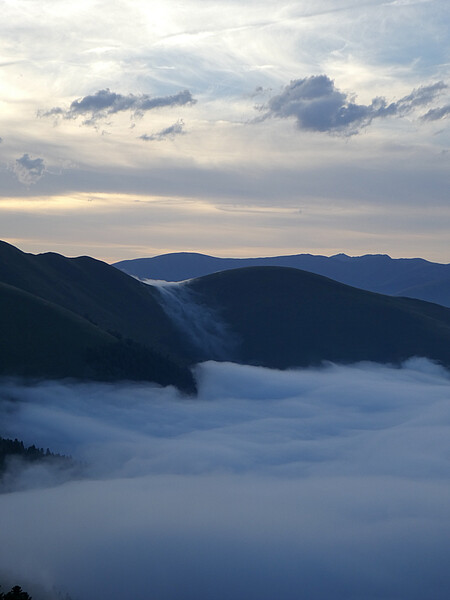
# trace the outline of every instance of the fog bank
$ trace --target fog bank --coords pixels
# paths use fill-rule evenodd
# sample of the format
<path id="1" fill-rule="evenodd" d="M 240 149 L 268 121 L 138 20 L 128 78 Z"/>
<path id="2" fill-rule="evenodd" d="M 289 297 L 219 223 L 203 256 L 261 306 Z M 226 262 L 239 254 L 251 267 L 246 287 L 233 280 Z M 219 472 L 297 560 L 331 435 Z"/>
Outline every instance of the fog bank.
<path id="1" fill-rule="evenodd" d="M 400 600 L 447 599 L 450 593 L 447 559 L 450 551 L 450 379 L 447 372 L 419 358 L 398 369 L 368 364 L 284 372 L 225 363 L 204 363 L 198 367 L 199 398 L 187 400 L 171 388 L 162 389 L 142 384 L 105 385 L 48 383 L 27 387 L 4 381 L 0 389 L 1 434 L 72 456 L 86 463 L 87 478 L 51 486 L 50 474 L 39 488 L 39 473 L 32 468 L 21 474 L 20 491 L 0 495 L 0 562 L 6 570 L 48 586 L 56 585 L 80 600 L 110 599 L 235 600 L 299 600 Z"/>

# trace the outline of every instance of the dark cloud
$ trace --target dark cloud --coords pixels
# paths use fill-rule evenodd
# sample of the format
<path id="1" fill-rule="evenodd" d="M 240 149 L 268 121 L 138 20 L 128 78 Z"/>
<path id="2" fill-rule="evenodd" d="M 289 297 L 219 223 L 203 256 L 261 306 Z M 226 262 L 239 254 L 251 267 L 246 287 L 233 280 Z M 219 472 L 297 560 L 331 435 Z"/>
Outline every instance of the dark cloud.
<path id="1" fill-rule="evenodd" d="M 38 115 L 44 117 L 57 116 L 61 116 L 66 119 L 74 119 L 80 116 L 86 117 L 85 123 L 93 123 L 98 120 L 117 113 L 126 111 L 130 111 L 136 115 L 141 115 L 145 112 L 158 108 L 167 107 L 182 106 L 197 103 L 189 90 L 180 91 L 176 94 L 162 97 L 153 97 L 147 94 L 136 95 L 132 94 L 124 95 L 110 91 L 110 89 L 106 88 L 95 93 L 73 101 L 68 109 L 64 109 L 60 107 L 55 107 L 47 111 L 40 111 Z"/>
<path id="2" fill-rule="evenodd" d="M 144 141 L 162 141 L 168 139 L 174 139 L 176 136 L 185 134 L 184 128 L 184 124 L 183 120 L 180 120 L 168 127 L 163 129 L 156 133 L 150 135 L 146 134 L 139 136 L 139 139 L 142 139 Z"/>
<path id="3" fill-rule="evenodd" d="M 447 117 L 450 113 L 450 104 L 446 105 L 438 108 L 430 109 L 426 114 L 422 116 L 422 120 L 427 121 L 434 121 L 442 119 Z"/>
<path id="4" fill-rule="evenodd" d="M 375 97 L 369 105 L 357 104 L 352 96 L 337 89 L 333 81 L 327 75 L 319 75 L 291 81 L 285 88 L 282 93 L 272 98 L 268 103 L 267 110 L 263 117 L 295 118 L 299 129 L 348 135 L 356 134 L 362 128 L 370 124 L 373 119 L 390 116 L 403 116 L 418 107 L 428 104 L 443 90 L 448 86 L 443 82 L 439 82 L 413 90 L 410 94 L 395 102 L 389 103 L 382 97 Z"/>
<path id="5" fill-rule="evenodd" d="M 449 597 L 450 505 L 449 465 L 450 439 L 449 375 L 426 360 L 415 359 L 398 369 L 368 364 L 282 372 L 225 363 L 208 363 L 198 366 L 199 396 L 194 401 L 181 398 L 174 389 L 143 385 L 80 384 L 55 382 L 24 386 L 4 381 L 0 387 L 1 434 L 85 460 L 91 478 L 53 487 L 36 487 L 40 474 L 31 470 L 23 475 L 21 491 L 0 495 L 1 568 L 47 585 L 53 584 L 82 599 L 167 598 L 174 600 L 262 600 L 307 598 L 313 600 L 391 600 L 445 600 Z"/>
<path id="6" fill-rule="evenodd" d="M 32 159 L 26 152 L 21 158 L 17 159 L 12 167 L 12 170 L 20 182 L 26 185 L 30 185 L 34 184 L 41 179 L 46 170 L 45 164 L 43 158 L 38 158 Z"/>

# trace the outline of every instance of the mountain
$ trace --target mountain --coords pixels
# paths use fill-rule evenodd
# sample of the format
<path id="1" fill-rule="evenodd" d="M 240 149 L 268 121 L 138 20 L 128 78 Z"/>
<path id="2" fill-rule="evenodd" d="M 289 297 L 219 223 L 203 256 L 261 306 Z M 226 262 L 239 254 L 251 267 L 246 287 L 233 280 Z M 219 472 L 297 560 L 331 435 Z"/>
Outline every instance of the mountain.
<path id="1" fill-rule="evenodd" d="M 158 302 L 154 299 L 150 288 L 105 263 L 86 256 L 75 258 L 67 258 L 55 253 L 27 254 L 4 242 L 0 242 L 0 282 L 16 287 L 69 310 L 89 321 L 106 331 L 117 333 L 153 347 L 158 347 L 163 351 L 167 351 L 167 345 L 173 345 L 171 336 L 176 336 Z"/>
<path id="2" fill-rule="evenodd" d="M 450 367 L 450 310 L 441 306 L 417 300 L 387 296 L 354 288 L 314 274 L 296 269 L 280 267 L 252 267 L 221 272 L 195 279 L 171 288 L 187 306 L 181 316 L 178 306 L 173 318 L 192 340 L 210 337 L 210 345 L 203 343 L 201 359 L 218 358 L 277 368 L 317 365 L 324 361 L 347 363 L 369 360 L 384 363 L 397 363 L 414 356 L 424 356 Z M 203 328 L 203 336 L 198 329 L 190 330 L 189 316 L 197 313 L 189 304 L 193 304 L 210 318 L 211 323 Z M 169 315 L 175 305 L 163 298 Z"/>
<path id="3" fill-rule="evenodd" d="M 225 360 L 277 368 L 317 365 L 324 361 L 347 363 L 365 360 L 398 363 L 412 356 L 424 356 L 450 367 L 450 309 L 423 301 L 383 295 L 358 289 L 312 273 L 289 267 L 252 267 L 223 271 L 178 284 L 147 285 L 104 263 L 88 257 L 68 258 L 53 253 L 27 254 L 8 244 L 0 243 L 0 375 L 33 378 L 75 378 L 112 381 L 123 379 L 153 381 L 162 385 L 172 384 L 189 393 L 196 390 L 190 367 L 202 360 Z"/>
<path id="4" fill-rule="evenodd" d="M 153 381 L 162 385 L 173 384 L 188 392 L 196 389 L 193 377 L 186 363 L 170 352 L 170 348 L 176 349 L 179 335 L 155 298 L 152 289 L 106 264 L 88 257 L 71 259 L 52 253 L 36 255 L 27 254 L 8 244 L 0 241 L 0 375 L 53 378 L 70 377 L 103 380 L 129 379 Z"/>
<path id="5" fill-rule="evenodd" d="M 251 266 L 279 266 L 296 268 L 325 276 L 340 282 L 366 290 L 390 295 L 416 298 L 450 307 L 450 264 L 433 263 L 419 258 L 409 259 L 393 259 L 386 255 L 367 255 L 359 257 L 350 257 L 344 254 L 340 254 L 330 257 L 306 254 L 261 258 L 238 259 L 220 258 L 194 253 L 174 253 L 154 257 L 122 261 L 113 265 L 119 269 L 133 276 L 143 279 L 178 281 L 199 277 L 222 271 Z"/>

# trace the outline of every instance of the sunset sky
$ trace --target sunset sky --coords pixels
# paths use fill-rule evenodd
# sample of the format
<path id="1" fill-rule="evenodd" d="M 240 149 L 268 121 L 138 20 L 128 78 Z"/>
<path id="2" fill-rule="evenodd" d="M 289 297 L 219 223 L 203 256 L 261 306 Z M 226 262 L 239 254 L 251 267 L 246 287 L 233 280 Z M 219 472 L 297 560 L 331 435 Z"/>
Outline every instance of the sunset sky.
<path id="1" fill-rule="evenodd" d="M 0 238 L 28 252 L 56 251 L 69 256 L 87 254 L 109 262 L 176 251 L 194 251 L 236 257 L 300 253 L 327 254 L 387 253 L 394 257 L 418 257 L 449 263 L 450 199 L 450 5 L 448 0 L 344 0 L 250 1 L 188 0 L 182 1 L 104 0 L 0 0 Z"/>

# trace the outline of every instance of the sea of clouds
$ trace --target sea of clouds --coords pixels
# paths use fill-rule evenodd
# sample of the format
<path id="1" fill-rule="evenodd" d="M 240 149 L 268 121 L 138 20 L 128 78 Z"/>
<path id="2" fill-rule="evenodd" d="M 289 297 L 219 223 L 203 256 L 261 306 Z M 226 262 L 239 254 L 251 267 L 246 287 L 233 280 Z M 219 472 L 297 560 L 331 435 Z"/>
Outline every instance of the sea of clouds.
<path id="1" fill-rule="evenodd" d="M 173 389 L 140 384 L 115 385 L 48 382 L 30 386 L 4 381 L 0 387 L 1 435 L 74 456 L 83 466 L 83 477 L 67 480 L 41 464 L 12 473 L 15 488 L 0 495 L 0 566 L 9 577 L 67 591 L 74 600 L 389 600 L 447 600 L 450 595 L 450 382 L 449 373 L 424 359 L 413 359 L 400 368 L 365 364 L 283 372 L 227 363 L 208 362 L 198 366 L 199 396 L 186 398 Z"/>

